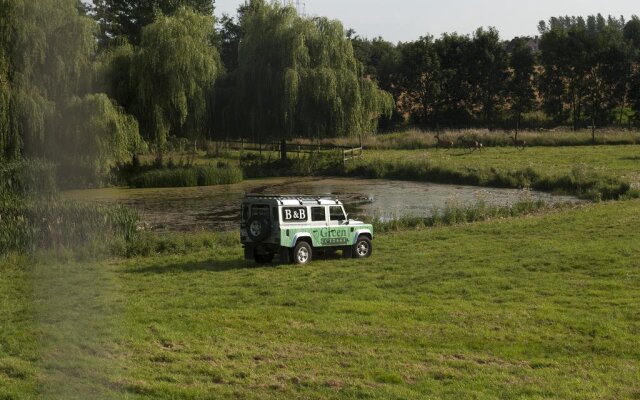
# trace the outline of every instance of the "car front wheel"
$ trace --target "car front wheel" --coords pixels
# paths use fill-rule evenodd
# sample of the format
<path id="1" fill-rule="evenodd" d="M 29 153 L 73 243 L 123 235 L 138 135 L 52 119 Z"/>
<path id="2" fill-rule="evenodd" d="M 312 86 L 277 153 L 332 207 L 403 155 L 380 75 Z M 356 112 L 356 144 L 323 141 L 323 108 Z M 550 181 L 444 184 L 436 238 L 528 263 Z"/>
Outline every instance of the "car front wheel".
<path id="1" fill-rule="evenodd" d="M 312 248 L 307 242 L 301 241 L 295 247 L 293 253 L 293 261 L 295 264 L 302 265 L 306 264 L 310 262 L 312 257 Z"/>
<path id="2" fill-rule="evenodd" d="M 354 258 L 366 258 L 370 256 L 372 252 L 372 245 L 371 241 L 368 237 L 364 236 L 360 236 L 356 243 L 353 247 L 353 251 L 352 253 Z"/>

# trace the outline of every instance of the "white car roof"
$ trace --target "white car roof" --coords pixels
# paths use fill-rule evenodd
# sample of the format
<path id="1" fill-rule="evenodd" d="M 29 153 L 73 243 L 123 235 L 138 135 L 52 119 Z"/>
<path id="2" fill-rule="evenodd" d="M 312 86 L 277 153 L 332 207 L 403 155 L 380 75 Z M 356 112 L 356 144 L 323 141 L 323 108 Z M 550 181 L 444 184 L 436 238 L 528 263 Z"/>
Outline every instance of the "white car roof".
<path id="1" fill-rule="evenodd" d="M 273 203 L 284 206 L 317 205 L 342 205 L 342 202 L 336 198 L 331 196 L 303 195 L 246 195 L 244 201 L 246 203 Z"/>

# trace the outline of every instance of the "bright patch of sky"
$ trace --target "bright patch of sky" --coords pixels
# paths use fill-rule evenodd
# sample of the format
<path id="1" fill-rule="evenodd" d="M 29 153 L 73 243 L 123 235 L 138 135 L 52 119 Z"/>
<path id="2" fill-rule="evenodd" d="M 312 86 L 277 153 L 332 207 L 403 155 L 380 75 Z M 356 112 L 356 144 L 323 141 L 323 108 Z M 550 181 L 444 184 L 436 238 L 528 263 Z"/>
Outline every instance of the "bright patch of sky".
<path id="1" fill-rule="evenodd" d="M 324 16 L 342 21 L 346 29 L 354 29 L 358 35 L 370 38 L 381 36 L 388 41 L 410 41 L 429 34 L 439 36 L 443 33 L 456 32 L 462 34 L 472 33 L 476 28 L 494 26 L 500 31 L 502 39 L 509 39 L 516 36 L 534 36 L 538 34 L 537 28 L 539 20 L 547 20 L 553 16 L 576 15 L 586 16 L 600 13 L 604 15 L 623 16 L 628 20 L 633 15 L 640 15 L 640 2 L 636 0 L 536 0 L 526 1 L 492 0 L 479 1 L 474 0 L 299 0 L 306 4 L 304 8 L 308 16 Z M 216 16 L 225 13 L 234 15 L 237 8 L 245 0 L 216 0 Z"/>

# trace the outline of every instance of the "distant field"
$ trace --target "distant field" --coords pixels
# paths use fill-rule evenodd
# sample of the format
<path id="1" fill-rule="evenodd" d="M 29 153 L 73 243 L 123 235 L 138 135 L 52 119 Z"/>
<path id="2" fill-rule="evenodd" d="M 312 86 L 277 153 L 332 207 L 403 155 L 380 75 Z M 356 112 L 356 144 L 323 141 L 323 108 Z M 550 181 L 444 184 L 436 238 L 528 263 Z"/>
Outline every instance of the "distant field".
<path id="1" fill-rule="evenodd" d="M 380 150 L 365 148 L 364 158 L 348 161 L 344 169 L 339 151 L 324 151 L 321 156 L 289 152 L 291 163 L 283 166 L 278 163 L 279 153 L 263 151 L 261 159 L 255 152 L 250 153 L 250 167 L 244 166 L 244 177 L 299 176 L 358 176 L 372 178 L 396 179 L 444 183 L 515 188 L 529 187 L 537 190 L 576 195 L 588 199 L 617 199 L 621 196 L 639 197 L 640 193 L 640 144 L 623 145 L 537 146 L 519 150 L 511 146 L 488 147 L 481 151 L 456 148 L 446 150 L 429 147 L 423 149 L 403 150 L 384 149 Z M 197 165 L 240 165 L 240 151 L 223 150 L 215 156 L 201 152 L 195 157 L 183 154 L 170 154 L 166 157 L 179 164 L 190 160 Z M 169 179 L 154 186 L 176 186 Z M 153 159 L 146 157 L 142 162 L 151 163 Z"/>
<path id="2" fill-rule="evenodd" d="M 437 141 L 435 137 L 436 132 L 416 129 L 407 129 L 409 130 L 366 136 L 361 143 L 369 149 L 396 149 L 423 149 L 435 147 Z M 521 131 L 518 135 L 518 139 L 525 140 L 528 146 L 538 147 L 557 146 L 590 146 L 594 144 L 590 129 L 576 132 L 566 128 L 558 128 L 553 130 L 537 131 Z M 445 130 L 438 133 L 442 140 L 451 140 L 457 146 L 461 138 L 477 140 L 483 143 L 484 147 L 507 147 L 513 144 L 511 137 L 516 134 L 512 131 L 508 132 L 502 131 L 489 131 L 485 129 L 463 129 L 461 130 Z M 596 131 L 595 144 L 600 145 L 613 145 L 640 144 L 640 130 L 603 129 Z M 357 145 L 360 141 L 356 138 L 323 139 L 322 143 L 330 143 L 342 145 Z"/>
<path id="3" fill-rule="evenodd" d="M 420 162 L 427 161 L 435 165 L 447 166 L 454 169 L 467 168 L 471 169 L 477 168 L 520 169 L 529 167 L 550 174 L 568 174 L 576 167 L 582 166 L 599 174 L 616 177 L 640 185 L 640 145 L 625 145 L 623 146 L 589 146 L 567 147 L 541 147 L 527 148 L 523 152 L 511 147 L 497 148 L 490 148 L 483 151 L 477 151 L 471 152 L 460 149 L 442 150 L 372 150 L 366 151 L 365 163 L 375 163 L 379 161 L 406 162 Z"/>
<path id="4" fill-rule="evenodd" d="M 320 398 L 344 399 L 505 398 L 546 398 L 571 399 L 634 398 L 640 397 L 640 248 L 640 200 L 598 204 L 555 214 L 381 235 L 376 240 L 373 258 L 363 261 L 336 259 L 317 261 L 308 266 L 258 267 L 241 260 L 241 249 L 234 236 L 213 236 L 208 246 L 187 254 L 99 262 L 47 261 L 31 267 L 21 258 L 4 259 L 0 272 L 0 399 L 29 399 L 39 394 L 42 398 L 245 398 L 249 399 Z"/>

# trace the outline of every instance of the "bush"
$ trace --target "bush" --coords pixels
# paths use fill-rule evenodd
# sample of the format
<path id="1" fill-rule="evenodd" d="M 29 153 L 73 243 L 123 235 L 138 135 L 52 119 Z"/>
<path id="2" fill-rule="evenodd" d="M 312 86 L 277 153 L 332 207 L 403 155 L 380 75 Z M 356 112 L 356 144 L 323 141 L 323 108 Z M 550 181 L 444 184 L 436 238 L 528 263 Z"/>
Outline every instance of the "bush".
<path id="1" fill-rule="evenodd" d="M 18 197 L 32 198 L 41 197 L 52 197 L 57 191 L 56 187 L 55 170 L 52 164 L 44 161 L 36 160 L 22 160 L 20 161 L 13 161 L 0 164 L 0 200 L 9 198 Z"/>
<path id="2" fill-rule="evenodd" d="M 632 191 L 630 185 L 615 178 L 598 175 L 593 169 L 583 165 L 574 167 L 570 175 L 551 176 L 543 175 L 530 167 L 512 170 L 504 170 L 496 168 L 476 168 L 452 169 L 441 166 L 433 166 L 427 161 L 421 162 L 392 162 L 358 163 L 351 164 L 343 174 L 350 176 L 361 176 L 366 178 L 422 181 L 451 184 L 460 184 L 508 188 L 531 188 L 536 190 L 563 193 L 574 195 L 584 199 L 595 200 L 615 200 L 622 197 L 635 196 L 636 191 Z"/>
<path id="3" fill-rule="evenodd" d="M 316 176 L 339 175 L 343 174 L 341 157 L 338 152 L 317 152 L 308 154 L 298 158 L 291 156 L 295 153 L 290 154 L 289 158 L 285 162 L 279 159 L 272 161 L 258 155 L 249 153 L 241 157 L 241 165 L 246 176 L 253 178 L 280 176 Z"/>
<path id="4" fill-rule="evenodd" d="M 116 240 L 125 242 L 133 240 L 136 234 L 139 217 L 136 211 L 120 206 L 102 206 L 91 204 L 83 204 L 69 201 L 51 200 L 49 201 L 17 201 L 0 203 L 0 253 L 6 253 L 11 251 L 24 252 L 33 252 L 40 249 L 65 249 L 76 250 L 83 246 L 90 244 L 104 249 Z"/>
<path id="5" fill-rule="evenodd" d="M 442 212 L 426 217 L 405 217 L 389 221 L 385 221 L 378 219 L 369 219 L 367 222 L 373 223 L 375 232 L 386 232 L 399 230 L 451 225 L 468 223 L 533 214 L 535 213 L 546 212 L 568 207 L 571 205 L 559 203 L 551 205 L 541 200 L 537 200 L 525 199 L 511 206 L 493 206 L 480 202 L 473 206 L 465 207 L 461 207 L 455 204 L 449 204 Z"/>
<path id="6" fill-rule="evenodd" d="M 202 186 L 206 186 L 237 183 L 243 181 L 243 175 L 241 170 L 237 167 L 226 164 L 220 164 L 216 166 L 211 165 L 201 166 L 190 166 L 159 169 L 155 169 L 143 172 L 136 175 L 129 180 L 129 185 L 138 188 L 185 187 Z"/>

